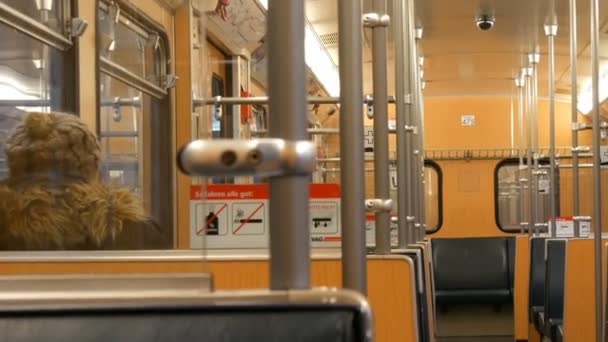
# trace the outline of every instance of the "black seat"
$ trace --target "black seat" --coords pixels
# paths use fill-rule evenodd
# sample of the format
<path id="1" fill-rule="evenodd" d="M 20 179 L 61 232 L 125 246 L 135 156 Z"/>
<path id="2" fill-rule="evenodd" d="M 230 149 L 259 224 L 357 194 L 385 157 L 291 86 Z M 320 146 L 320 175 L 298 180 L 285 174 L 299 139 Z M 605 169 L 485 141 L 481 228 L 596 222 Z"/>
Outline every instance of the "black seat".
<path id="1" fill-rule="evenodd" d="M 428 319 L 428 315 L 430 308 L 431 303 L 428 303 L 426 277 L 427 277 L 426 272 L 425 263 L 427 262 L 425 254 L 424 247 L 420 245 L 412 245 L 408 247 L 419 251 L 420 263 L 420 271 L 418 272 L 421 278 L 419 291 L 420 302 L 420 313 L 423 324 L 422 323 L 423 333 L 423 341 L 431 341 L 431 336 L 430 325 Z"/>
<path id="2" fill-rule="evenodd" d="M 140 299 L 135 305 L 127 306 L 122 303 L 72 306 L 64 303 L 52 307 L 47 304 L 36 308 L 32 306 L 21 309 L 0 308 L 0 329 L 5 341 L 36 342 L 40 341 L 51 342 L 77 341 L 96 342 L 140 342 L 155 341 L 159 342 L 180 341 L 184 342 L 205 341 L 310 341 L 337 342 L 350 341 L 365 342 L 370 340 L 369 317 L 355 300 L 342 301 L 339 297 L 328 294 L 328 298 L 338 300 L 341 304 L 322 303 L 318 298 L 308 298 L 306 294 L 293 296 L 310 299 L 307 303 L 294 304 L 289 302 L 286 295 L 258 299 L 258 304 L 251 298 L 233 296 L 223 303 L 210 298 L 204 303 L 198 304 L 196 298 L 188 301 L 149 303 Z"/>
<path id="3" fill-rule="evenodd" d="M 413 245 L 406 250 L 396 250 L 395 253 L 405 255 L 411 258 L 414 264 L 416 288 L 417 286 L 416 297 L 418 321 L 418 325 L 420 341 L 423 342 L 430 341 L 430 328 L 428 320 L 428 306 L 426 294 L 426 289 L 424 267 L 424 254 L 421 247 Z"/>
<path id="4" fill-rule="evenodd" d="M 515 238 L 510 237 L 506 239 L 507 248 L 508 268 L 508 277 L 511 294 L 512 297 L 514 295 L 515 277 L 515 246 L 516 242 Z"/>
<path id="5" fill-rule="evenodd" d="M 537 237 L 530 240 L 530 268 L 529 301 L 529 321 L 534 324 L 537 329 L 541 331 L 540 327 L 545 323 L 540 321 L 542 317 L 544 321 L 544 311 L 544 305 L 545 297 L 544 297 L 546 269 L 545 260 L 545 238 Z"/>
<path id="6" fill-rule="evenodd" d="M 432 246 L 436 297 L 437 305 L 456 303 L 482 303 L 501 304 L 510 303 L 512 299 L 509 250 L 506 238 L 461 238 L 457 239 L 432 239 Z"/>
<path id="7" fill-rule="evenodd" d="M 546 249 L 547 248 L 545 298 L 545 308 L 544 312 L 545 320 L 545 324 L 543 327 L 543 334 L 550 337 L 553 341 L 557 335 L 557 327 L 563 323 L 564 286 L 565 268 L 565 262 L 566 240 L 547 240 Z"/>

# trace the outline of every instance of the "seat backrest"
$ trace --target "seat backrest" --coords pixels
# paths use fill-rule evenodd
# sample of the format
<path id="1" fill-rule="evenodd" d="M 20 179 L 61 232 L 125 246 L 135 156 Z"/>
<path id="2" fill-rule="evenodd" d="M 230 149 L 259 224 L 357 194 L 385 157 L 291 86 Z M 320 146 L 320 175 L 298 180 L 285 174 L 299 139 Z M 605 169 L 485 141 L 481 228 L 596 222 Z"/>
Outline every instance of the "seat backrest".
<path id="1" fill-rule="evenodd" d="M 546 273 L 545 254 L 545 248 L 546 238 L 542 237 L 536 237 L 531 239 L 530 246 L 530 268 L 529 301 L 529 306 L 544 306 L 544 301 L 545 277 Z"/>
<path id="2" fill-rule="evenodd" d="M 508 279 L 510 288 L 512 289 L 514 288 L 515 274 L 515 249 L 516 239 L 513 237 L 510 237 L 506 238 L 507 251 L 508 265 Z"/>
<path id="3" fill-rule="evenodd" d="M 74 303 L 51 300 L 42 305 L 9 305 L 0 307 L 0 328 L 4 340 L 27 342 L 41 341 L 50 342 L 76 341 L 91 342 L 143 342 L 152 341 L 161 342 L 178 341 L 182 342 L 217 341 L 276 341 L 367 342 L 372 340 L 371 313 L 366 301 L 359 295 L 351 291 L 312 290 L 308 291 L 291 291 L 276 293 L 267 291 L 258 295 L 235 293 L 231 295 L 216 296 L 167 298 L 110 300 L 97 298 L 88 303 L 86 299 Z"/>
<path id="4" fill-rule="evenodd" d="M 564 292 L 565 272 L 565 262 L 566 240 L 548 240 L 546 246 L 547 252 L 546 269 L 545 304 L 545 317 L 548 319 L 563 319 L 563 313 Z"/>
<path id="5" fill-rule="evenodd" d="M 433 261 L 436 290 L 481 289 L 508 289 L 508 264 L 507 247 L 505 238 L 475 238 L 441 239 L 433 238 L 432 243 Z"/>
<path id="6" fill-rule="evenodd" d="M 424 271 L 424 263 L 423 252 L 419 246 L 410 246 L 406 249 L 400 250 L 394 250 L 393 253 L 409 256 L 414 264 L 417 291 L 416 292 L 416 299 L 418 319 L 418 327 L 422 341 L 426 341 L 430 339 L 430 332 L 429 323 L 427 317 L 428 304 L 426 298 L 426 291 Z"/>

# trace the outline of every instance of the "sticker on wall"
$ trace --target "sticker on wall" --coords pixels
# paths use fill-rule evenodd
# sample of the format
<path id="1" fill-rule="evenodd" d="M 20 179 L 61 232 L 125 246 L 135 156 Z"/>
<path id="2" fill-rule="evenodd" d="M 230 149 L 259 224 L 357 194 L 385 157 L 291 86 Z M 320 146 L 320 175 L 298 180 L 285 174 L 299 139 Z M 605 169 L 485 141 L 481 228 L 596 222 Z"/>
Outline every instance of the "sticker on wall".
<path id="1" fill-rule="evenodd" d="M 374 155 L 374 131 L 372 126 L 368 126 L 364 127 L 364 135 L 363 139 L 364 143 L 365 159 L 373 159 Z"/>
<path id="2" fill-rule="evenodd" d="M 608 168 L 608 145 L 603 145 L 601 146 L 600 147 L 600 151 L 601 167 L 604 168 Z"/>
<path id="3" fill-rule="evenodd" d="M 476 116 L 471 114 L 461 115 L 461 126 L 467 127 L 471 127 L 476 126 Z"/>
<path id="4" fill-rule="evenodd" d="M 366 215 L 366 245 L 369 247 L 375 247 L 375 230 L 376 224 L 375 219 L 375 215 Z M 398 224 L 391 221 L 390 225 L 391 245 L 393 247 L 398 247 Z"/>
<path id="5" fill-rule="evenodd" d="M 205 187 L 197 185 L 191 187 L 190 248 L 223 249 L 257 249 L 268 248 L 269 242 L 269 190 L 267 184 L 231 185 L 209 185 Z M 336 184 L 310 184 L 310 216 L 311 246 L 317 248 L 339 247 L 341 242 L 340 219 L 340 187 Z"/>
<path id="6" fill-rule="evenodd" d="M 556 237 L 574 237 L 574 224 L 573 217 L 556 217 Z M 590 222 L 583 221 L 579 223 L 579 229 L 581 237 L 587 237 L 591 234 L 591 229 Z M 548 223 L 549 228 L 547 236 L 551 233 L 552 229 L 552 223 L 550 219 Z"/>

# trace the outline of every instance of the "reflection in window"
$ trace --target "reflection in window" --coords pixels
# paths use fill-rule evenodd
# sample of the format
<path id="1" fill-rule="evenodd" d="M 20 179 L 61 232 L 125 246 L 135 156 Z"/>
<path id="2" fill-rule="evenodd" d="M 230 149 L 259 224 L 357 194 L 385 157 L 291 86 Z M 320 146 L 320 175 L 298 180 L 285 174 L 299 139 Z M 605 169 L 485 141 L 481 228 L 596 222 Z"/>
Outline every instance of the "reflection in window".
<path id="1" fill-rule="evenodd" d="M 5 4 L 39 22 L 45 25 L 51 29 L 61 34 L 66 34 L 65 25 L 66 20 L 70 17 L 69 8 L 66 4 L 67 0 L 0 0 L 0 2 Z"/>
<path id="2" fill-rule="evenodd" d="M 156 86 L 163 87 L 167 72 L 163 67 L 165 63 L 165 53 L 161 36 L 136 20 L 116 5 L 101 1 L 100 5 L 99 18 L 100 55 L 110 61 L 119 65 L 132 74 Z"/>
<path id="3" fill-rule="evenodd" d="M 509 160 L 501 161 L 497 166 L 495 173 L 495 205 L 497 225 L 501 230 L 509 232 L 517 232 L 521 231 L 521 222 L 530 222 L 531 218 L 527 217 L 527 210 L 522 214 L 520 209 L 522 197 L 524 202 L 524 208 L 529 208 L 528 184 L 523 185 L 524 196 L 521 195 L 522 185 L 520 185 L 519 179 L 528 179 L 528 169 L 520 169 L 518 160 Z M 531 182 L 533 193 L 538 191 L 540 208 L 540 222 L 546 222 L 550 216 L 550 181 L 547 175 L 541 175 L 538 182 Z M 540 165 L 546 168 L 548 164 L 544 162 Z M 559 199 L 558 202 L 558 216 L 559 214 Z M 559 169 L 557 173 L 559 176 Z"/>
<path id="4" fill-rule="evenodd" d="M 426 229 L 427 233 L 433 233 L 440 229 L 442 222 L 442 174 L 439 165 L 430 161 L 425 161 L 425 209 Z"/>
<path id="5" fill-rule="evenodd" d="M 117 186 L 126 187 L 141 198 L 146 212 L 158 225 L 164 236 L 163 248 L 170 248 L 172 244 L 173 230 L 172 178 L 171 137 L 171 113 L 170 100 L 166 92 L 167 78 L 165 51 L 168 51 L 166 37 L 159 24 L 144 16 L 127 2 L 115 2 L 99 1 L 99 26 L 100 86 L 99 132 L 101 146 L 103 153 L 103 176 L 106 181 Z M 141 241 L 140 249 L 159 248 L 159 246 Z"/>
<path id="6" fill-rule="evenodd" d="M 442 173 L 439 165 L 432 161 L 426 159 L 424 168 L 425 172 L 425 189 L 424 193 L 425 197 L 425 208 L 426 230 L 428 234 L 433 233 L 440 229 L 442 224 Z M 392 164 L 390 177 L 391 197 L 394 203 L 393 210 L 393 214 L 399 214 L 396 210 L 398 198 L 397 172 L 396 167 Z"/>
<path id="7" fill-rule="evenodd" d="M 24 112 L 30 111 L 49 112 L 52 104 L 55 110 L 62 111 L 67 109 L 62 101 L 64 86 L 55 86 L 58 82 L 51 77 L 51 70 L 62 70 L 65 63 L 64 54 L 55 50 L 28 36 L 4 25 L 0 25 L 0 74 L 0 180 L 9 177 L 4 148 L 5 142 L 11 132 L 22 119 Z"/>
<path id="8" fill-rule="evenodd" d="M 142 172 L 143 160 L 141 141 L 143 141 L 142 121 L 143 93 L 140 91 L 106 75 L 102 74 L 101 79 L 100 137 L 104 160 L 106 179 L 116 185 L 127 187 L 137 193 L 141 194 L 143 183 L 143 176 Z"/>

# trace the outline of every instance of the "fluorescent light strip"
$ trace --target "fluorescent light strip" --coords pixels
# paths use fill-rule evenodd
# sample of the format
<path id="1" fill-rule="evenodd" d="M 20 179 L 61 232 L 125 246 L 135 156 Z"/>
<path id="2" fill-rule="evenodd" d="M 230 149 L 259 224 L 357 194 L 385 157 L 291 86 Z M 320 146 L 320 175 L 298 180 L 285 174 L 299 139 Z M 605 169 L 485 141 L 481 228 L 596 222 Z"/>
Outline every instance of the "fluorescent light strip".
<path id="1" fill-rule="evenodd" d="M 577 109 L 584 115 L 588 115 L 593 108 L 592 89 L 591 79 L 589 78 L 581 89 L 582 89 L 578 96 L 577 103 Z M 600 104 L 605 101 L 608 97 L 608 64 L 605 64 L 600 67 L 599 88 L 599 100 Z"/>
<path id="2" fill-rule="evenodd" d="M 340 95 L 340 89 L 339 70 L 318 36 L 308 21 L 306 21 L 305 34 L 305 62 L 316 78 L 327 91 L 329 96 L 336 97 Z M 266 10 L 268 9 L 268 0 L 258 0 L 261 6 Z"/>

